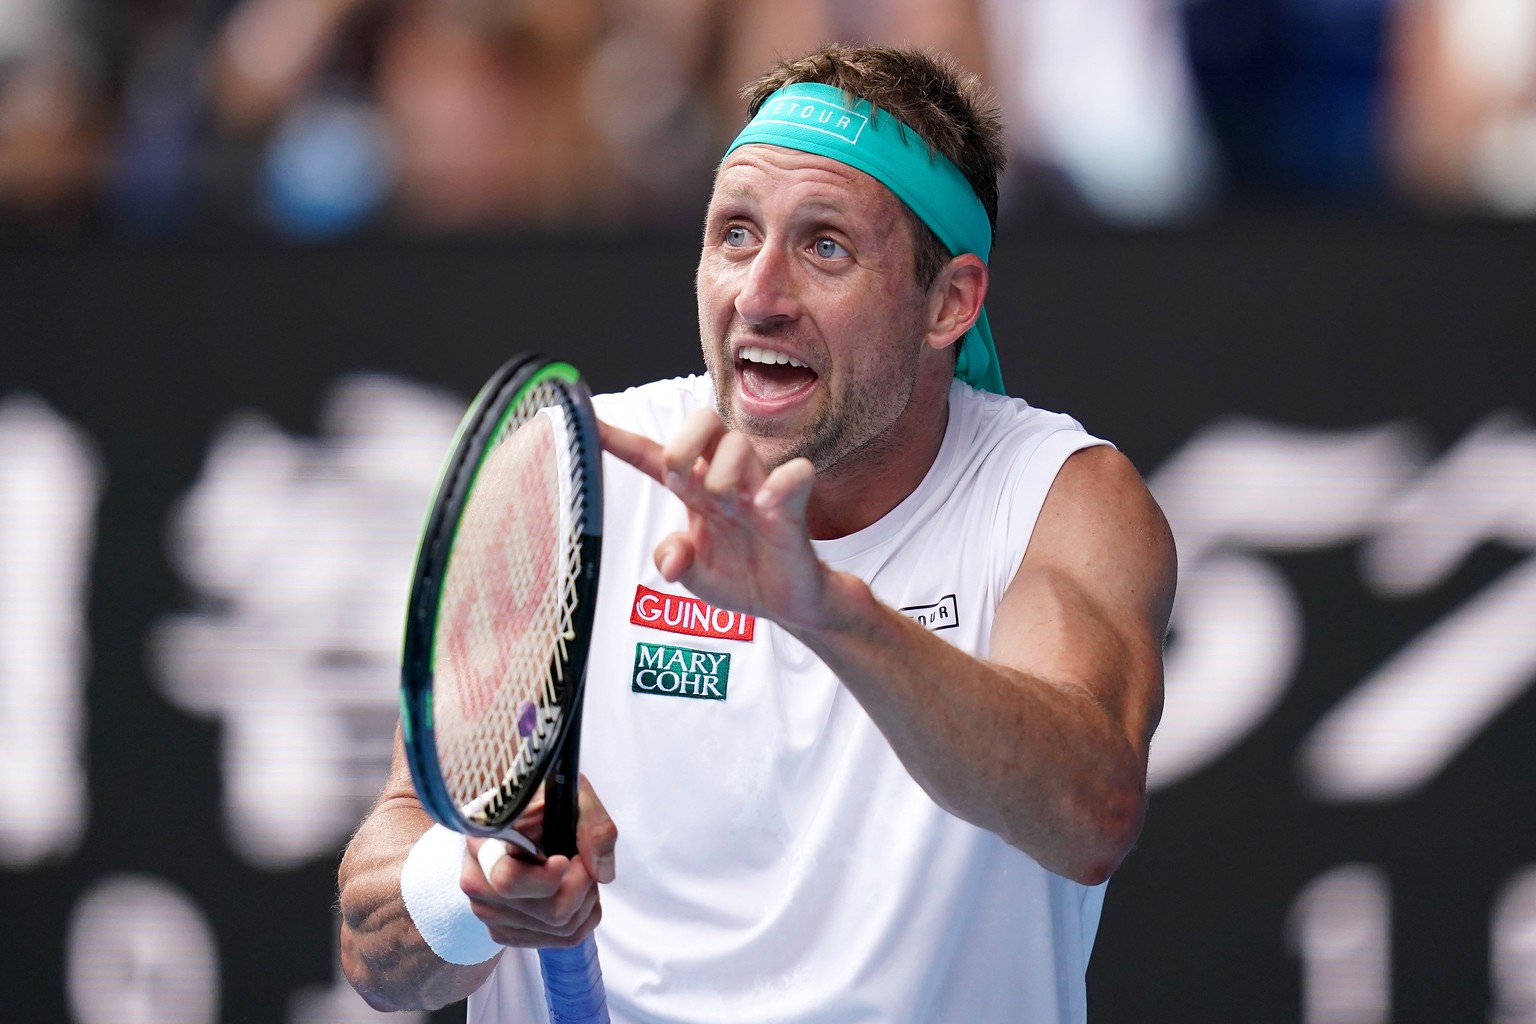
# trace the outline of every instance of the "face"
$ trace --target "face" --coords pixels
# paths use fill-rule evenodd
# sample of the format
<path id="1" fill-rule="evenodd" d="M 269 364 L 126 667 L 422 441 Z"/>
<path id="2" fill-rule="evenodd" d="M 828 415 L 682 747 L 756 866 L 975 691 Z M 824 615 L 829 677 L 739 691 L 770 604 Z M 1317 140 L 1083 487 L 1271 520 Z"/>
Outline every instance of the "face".
<path id="1" fill-rule="evenodd" d="M 702 348 L 725 424 L 750 436 L 763 460 L 773 467 L 799 455 L 809 458 L 823 475 L 851 455 L 874 459 L 901 442 L 900 424 L 912 394 L 924 348 L 927 295 L 917 287 L 914 274 L 914 230 L 904 207 L 886 187 L 864 173 L 828 158 L 755 143 L 731 153 L 719 172 L 709 208 L 697 279 Z"/>

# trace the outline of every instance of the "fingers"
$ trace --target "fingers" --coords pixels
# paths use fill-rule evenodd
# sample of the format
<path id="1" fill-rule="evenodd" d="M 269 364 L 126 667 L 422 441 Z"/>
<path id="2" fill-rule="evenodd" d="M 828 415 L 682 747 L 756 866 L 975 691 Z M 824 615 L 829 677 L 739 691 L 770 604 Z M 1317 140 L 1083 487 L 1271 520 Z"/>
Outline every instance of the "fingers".
<path id="1" fill-rule="evenodd" d="M 689 507 L 702 512 L 730 512 L 749 505 L 762 509 L 780 507 L 787 500 L 803 511 L 814 475 L 809 462 L 794 459 L 769 475 L 747 436 L 727 429 L 713 410 L 702 409 L 691 415 L 673 438 L 664 446 L 642 435 L 600 421 L 599 430 L 605 450 L 650 476 L 677 494 Z M 774 485 L 764 494 L 763 485 L 776 477 Z M 685 567 L 678 564 L 674 569 L 680 573 Z M 688 561 L 685 551 L 678 554 Z"/>
<path id="2" fill-rule="evenodd" d="M 535 863 L 501 840 L 470 838 L 459 882 L 478 918 L 485 923 L 495 941 L 504 945 L 530 947 L 572 946 L 594 931 L 602 916 L 598 884 L 614 880 L 617 828 L 585 777 L 579 781 L 578 857 L 553 856 Z M 542 813 L 542 796 L 535 800 L 519 819 Z"/>
<path id="3" fill-rule="evenodd" d="M 616 850 L 618 831 L 601 802 L 585 777 L 581 775 L 579 783 L 579 810 L 577 832 L 578 855 L 589 873 L 597 882 L 607 884 L 616 878 Z"/>
<path id="4" fill-rule="evenodd" d="M 664 468 L 661 445 L 645 436 L 599 421 L 598 426 L 600 439 L 604 450 L 649 476 L 659 483 L 664 483 Z"/>
<path id="5" fill-rule="evenodd" d="M 519 865 L 520 869 L 533 866 L 539 878 L 514 881 L 507 888 L 527 891 L 554 883 L 547 896 L 537 898 L 508 898 L 501 889 L 489 895 L 466 887 L 472 909 L 500 944 L 540 947 L 573 945 L 596 927 L 601 915 L 599 890 L 582 862 L 556 856 L 541 866 Z"/>
<path id="6" fill-rule="evenodd" d="M 755 492 L 754 504 L 758 510 L 766 513 L 775 511 L 803 521 L 815 480 L 814 465 L 806 458 L 797 458 L 785 463 L 773 471 Z"/>
<path id="7" fill-rule="evenodd" d="M 664 580 L 698 591 L 711 588 L 711 580 L 698 577 L 704 567 L 722 565 L 721 549 L 729 545 L 743 558 L 754 542 L 749 535 L 758 533 L 771 549 L 783 551 L 794 547 L 805 530 L 806 513 L 815 480 L 814 468 L 807 459 L 790 460 L 769 473 L 748 435 L 727 429 L 713 409 L 702 409 L 693 413 L 665 446 L 638 435 L 606 424 L 602 428 L 605 448 L 643 471 L 675 493 L 690 511 L 689 529 L 666 536 L 654 549 L 654 564 Z"/>
<path id="8" fill-rule="evenodd" d="M 713 453 L 715 444 L 727 431 L 713 410 L 703 409 L 695 412 L 665 447 L 643 435 L 600 421 L 598 425 L 600 437 L 604 450 L 674 490 L 691 477 L 694 466 L 702 456 L 707 461 Z"/>
<path id="9" fill-rule="evenodd" d="M 654 550 L 654 563 L 662 577 L 669 583 L 675 583 L 682 579 L 693 565 L 696 555 L 696 548 L 691 538 L 685 533 L 673 533 L 664 538 Z"/>
<path id="10" fill-rule="evenodd" d="M 718 438 L 702 482 L 703 488 L 724 511 L 732 512 L 743 506 L 750 506 L 767 475 L 761 462 L 747 438 L 740 433 L 732 432 Z"/>
<path id="11" fill-rule="evenodd" d="M 686 501 L 691 493 L 697 493 L 695 485 L 700 484 L 721 438 L 727 433 L 717 414 L 711 409 L 700 409 L 693 413 L 662 450 L 663 473 L 662 482 Z"/>
<path id="12" fill-rule="evenodd" d="M 509 845 L 502 840 L 490 839 L 481 844 L 476 854 L 482 873 L 487 880 L 492 880 L 495 876 L 495 869 L 500 860 L 510 855 Z"/>
<path id="13" fill-rule="evenodd" d="M 515 857 L 483 853 L 487 847 L 502 845 L 500 840 L 489 840 L 477 845 L 473 841 L 459 881 L 476 916 L 486 925 L 494 939 L 503 945 L 531 947 L 567 946 L 577 943 L 595 928 L 601 916 L 599 890 L 584 861 L 556 855 L 537 865 Z M 491 864 L 489 876 L 481 870 L 482 858 Z"/>
<path id="14" fill-rule="evenodd" d="M 731 515 L 752 505 L 768 474 L 750 439 L 740 432 L 727 430 L 713 410 L 701 410 L 691 415 L 674 437 L 662 450 L 663 482 L 693 510 L 704 514 Z"/>
<path id="15" fill-rule="evenodd" d="M 516 855 L 506 856 L 509 849 L 504 841 L 497 839 L 478 839 L 471 837 L 466 846 L 470 855 L 461 873 L 461 888 L 473 899 L 547 899 L 559 891 L 566 874 L 568 858 L 552 857 L 538 863 Z"/>

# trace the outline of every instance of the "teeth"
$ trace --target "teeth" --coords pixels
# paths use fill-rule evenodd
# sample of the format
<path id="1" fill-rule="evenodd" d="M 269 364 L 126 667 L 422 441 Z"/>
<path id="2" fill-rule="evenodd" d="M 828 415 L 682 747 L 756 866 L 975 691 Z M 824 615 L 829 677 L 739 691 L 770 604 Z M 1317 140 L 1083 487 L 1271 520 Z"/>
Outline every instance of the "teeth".
<path id="1" fill-rule="evenodd" d="M 784 353 L 754 345 L 743 347 L 738 354 L 744 361 L 769 365 L 781 365 L 785 364 L 799 368 L 807 368 L 806 364 Z"/>

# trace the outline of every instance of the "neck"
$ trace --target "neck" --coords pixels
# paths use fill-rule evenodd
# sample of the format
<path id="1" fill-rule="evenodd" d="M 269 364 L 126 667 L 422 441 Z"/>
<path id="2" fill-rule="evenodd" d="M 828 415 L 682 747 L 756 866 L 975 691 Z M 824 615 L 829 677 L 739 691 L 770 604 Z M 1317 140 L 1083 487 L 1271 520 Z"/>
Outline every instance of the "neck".
<path id="1" fill-rule="evenodd" d="M 843 537 L 872 525 L 896 507 L 918 487 L 936 460 L 948 425 L 948 377 L 940 385 L 919 385 L 900 421 L 882 437 L 849 454 L 835 466 L 818 473 L 807 508 L 807 523 L 811 537 L 817 541 Z"/>

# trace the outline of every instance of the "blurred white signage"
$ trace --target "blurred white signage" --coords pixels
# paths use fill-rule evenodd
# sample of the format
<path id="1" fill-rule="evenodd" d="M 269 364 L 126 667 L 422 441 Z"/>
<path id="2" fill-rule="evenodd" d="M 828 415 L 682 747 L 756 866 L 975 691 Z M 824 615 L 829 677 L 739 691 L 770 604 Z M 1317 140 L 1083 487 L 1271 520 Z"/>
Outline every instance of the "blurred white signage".
<path id="1" fill-rule="evenodd" d="M 166 618 L 150 638 L 151 659 L 159 684 L 172 702 L 197 715 L 217 718 L 224 726 L 222 758 L 226 824 L 234 851 L 255 866 L 277 870 L 337 852 L 383 785 L 397 706 L 400 639 L 416 543 L 433 486 L 464 403 L 392 378 L 360 375 L 339 381 L 327 401 L 319 439 L 293 438 L 257 415 L 239 414 L 215 438 L 200 477 L 172 518 L 169 540 L 173 561 L 200 596 L 195 610 Z"/>
<path id="2" fill-rule="evenodd" d="M 0 398 L 0 780 L 0 866 L 23 868 L 72 853 L 84 832 L 88 807 L 82 740 L 84 728 L 84 680 L 89 658 L 85 619 L 87 584 L 103 473 L 88 439 L 37 397 L 14 395 Z"/>
<path id="3" fill-rule="evenodd" d="M 1152 748 L 1150 786 L 1166 788 L 1213 762 L 1241 742 L 1264 719 L 1290 685 L 1305 642 L 1299 597 L 1266 555 L 1362 544 L 1362 582 L 1388 600 L 1427 592 L 1446 581 L 1483 543 L 1536 551 L 1536 434 L 1512 414 L 1490 417 L 1439 459 L 1427 460 L 1406 424 L 1344 432 L 1309 431 L 1246 421 L 1214 424 L 1199 433 L 1157 471 L 1150 484 L 1170 519 L 1179 546 L 1180 574 L 1167 667 L 1167 706 Z M 1313 796 L 1329 801 L 1388 800 L 1407 795 L 1427 783 L 1536 679 L 1536 562 L 1527 560 L 1411 641 L 1350 692 L 1315 726 L 1300 750 L 1301 779 Z"/>

